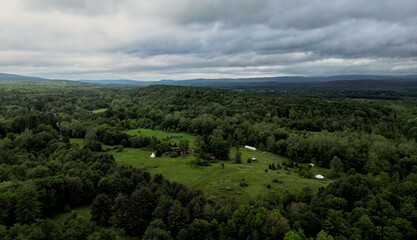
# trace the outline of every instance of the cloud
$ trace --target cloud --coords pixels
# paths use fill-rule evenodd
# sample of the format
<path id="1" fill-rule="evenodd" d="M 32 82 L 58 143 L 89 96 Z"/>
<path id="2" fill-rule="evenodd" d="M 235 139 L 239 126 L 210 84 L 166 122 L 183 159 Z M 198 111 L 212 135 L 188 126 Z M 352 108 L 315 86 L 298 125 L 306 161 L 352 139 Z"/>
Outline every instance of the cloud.
<path id="1" fill-rule="evenodd" d="M 0 2 L 0 70 L 6 72 L 56 78 L 128 78 L 150 80 L 165 78 L 181 79 L 191 77 L 229 77 L 295 75 L 372 74 L 415 74 L 417 69 L 417 2 L 413 0 L 395 1 L 381 0 L 376 2 L 356 0 L 323 1 L 239 0 L 222 1 L 218 0 L 164 0 L 143 1 L 127 0 L 114 1 L 106 0 L 73 0 L 69 1 L 47 0 L 13 0 Z"/>

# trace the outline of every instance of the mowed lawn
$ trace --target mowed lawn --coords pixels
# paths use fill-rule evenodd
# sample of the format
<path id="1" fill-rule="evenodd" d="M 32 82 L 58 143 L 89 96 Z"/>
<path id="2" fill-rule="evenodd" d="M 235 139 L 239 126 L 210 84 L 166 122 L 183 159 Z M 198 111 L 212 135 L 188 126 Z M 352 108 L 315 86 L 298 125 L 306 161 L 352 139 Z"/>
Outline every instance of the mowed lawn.
<path id="1" fill-rule="evenodd" d="M 253 151 L 246 149 L 241 149 L 243 164 L 236 164 L 231 161 L 221 161 L 214 163 L 207 167 L 196 166 L 189 163 L 195 158 L 191 156 L 172 158 L 165 156 L 157 158 L 150 158 L 152 151 L 128 148 L 121 152 L 111 152 L 114 156 L 117 164 L 128 165 L 147 170 L 153 174 L 160 173 L 167 179 L 183 183 L 192 188 L 201 189 L 206 195 L 214 197 L 219 196 L 233 196 L 240 202 L 246 202 L 260 195 L 268 194 L 272 192 L 284 193 L 285 191 L 294 192 L 300 191 L 304 187 L 309 186 L 314 190 L 318 190 L 318 188 L 327 186 L 332 180 L 327 180 L 321 181 L 313 179 L 302 178 L 292 169 L 268 170 L 269 163 L 280 164 L 286 159 L 271 153 L 264 153 L 260 151 Z M 315 168 L 312 170 L 316 174 L 322 174 L 326 177 L 327 169 Z M 256 157 L 259 162 L 247 164 L 246 159 Z M 232 148 L 231 153 L 231 159 L 234 159 L 234 154 L 236 150 Z M 240 186 L 242 182 L 248 183 L 247 187 Z M 273 182 L 274 178 L 282 182 L 282 183 Z M 220 166 L 224 163 L 224 169 Z M 268 169 L 267 173 L 264 169 Z"/>
<path id="2" fill-rule="evenodd" d="M 142 128 L 136 128 L 138 129 L 134 129 L 123 131 L 130 136 L 135 136 L 133 135 L 142 136 L 146 136 L 150 137 L 154 136 L 158 138 L 159 139 L 170 138 L 170 142 L 179 144 L 178 143 L 182 140 L 188 140 L 191 148 L 195 146 L 195 141 L 196 137 L 192 135 L 186 133 L 180 132 L 181 133 L 172 132 L 172 133 L 159 130 L 148 129 Z"/>

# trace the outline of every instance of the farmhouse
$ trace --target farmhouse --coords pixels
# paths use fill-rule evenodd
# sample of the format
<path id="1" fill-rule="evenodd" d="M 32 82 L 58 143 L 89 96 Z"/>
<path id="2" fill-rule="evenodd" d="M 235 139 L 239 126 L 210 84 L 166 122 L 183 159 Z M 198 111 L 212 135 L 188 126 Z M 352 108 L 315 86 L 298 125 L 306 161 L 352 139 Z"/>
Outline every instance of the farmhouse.
<path id="1" fill-rule="evenodd" d="M 258 150 L 256 148 L 251 146 L 245 145 L 245 147 L 243 148 L 249 149 L 254 151 Z"/>
<path id="2" fill-rule="evenodd" d="M 251 158 L 252 163 L 253 162 L 257 162 L 257 159 L 255 158 Z"/>
<path id="3" fill-rule="evenodd" d="M 317 175 L 315 175 L 315 179 L 320 180 L 324 180 L 324 176 L 323 176 L 319 174 Z"/>
<path id="4" fill-rule="evenodd" d="M 179 147 L 171 147 L 171 151 L 174 152 L 178 152 L 179 151 Z"/>

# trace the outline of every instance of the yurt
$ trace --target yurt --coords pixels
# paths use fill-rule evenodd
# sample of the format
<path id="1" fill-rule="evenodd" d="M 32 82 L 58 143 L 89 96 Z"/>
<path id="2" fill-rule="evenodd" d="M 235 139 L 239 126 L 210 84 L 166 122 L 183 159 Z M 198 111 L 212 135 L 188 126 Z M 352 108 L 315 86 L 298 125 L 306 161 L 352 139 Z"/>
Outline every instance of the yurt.
<path id="1" fill-rule="evenodd" d="M 317 175 L 315 175 L 315 179 L 320 180 L 324 180 L 324 176 L 323 176 L 319 174 Z"/>

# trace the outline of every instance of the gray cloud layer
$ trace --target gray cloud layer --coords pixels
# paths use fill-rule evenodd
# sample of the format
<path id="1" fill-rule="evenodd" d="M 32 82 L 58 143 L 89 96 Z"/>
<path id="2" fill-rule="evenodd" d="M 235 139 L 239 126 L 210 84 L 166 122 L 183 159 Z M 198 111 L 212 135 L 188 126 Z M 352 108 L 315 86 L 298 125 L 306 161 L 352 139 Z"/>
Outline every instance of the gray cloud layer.
<path id="1" fill-rule="evenodd" d="M 0 3 L 0 71 L 57 78 L 128 78 L 150 80 L 164 78 L 223 77 L 298 75 L 371 74 L 417 74 L 417 2 L 413 0 L 390 1 L 338 0 L 299 0 L 295 1 L 265 0 L 178 0 L 174 1 L 166 0 L 140 1 L 128 0 L 11 0 Z"/>

